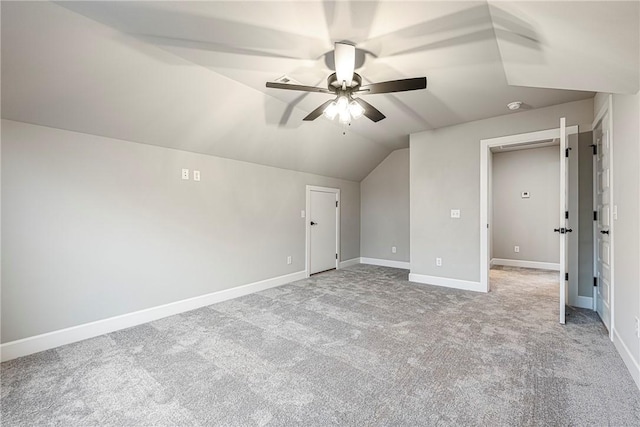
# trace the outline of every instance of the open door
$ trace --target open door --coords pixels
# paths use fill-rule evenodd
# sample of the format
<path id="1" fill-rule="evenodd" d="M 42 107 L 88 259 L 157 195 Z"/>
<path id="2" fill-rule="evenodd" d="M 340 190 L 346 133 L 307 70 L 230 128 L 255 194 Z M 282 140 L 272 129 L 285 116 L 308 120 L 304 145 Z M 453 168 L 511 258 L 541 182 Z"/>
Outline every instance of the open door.
<path id="1" fill-rule="evenodd" d="M 565 309 L 568 296 L 567 276 L 568 272 L 568 243 L 567 234 L 568 230 L 566 214 L 568 211 L 568 161 L 569 151 L 565 117 L 560 120 L 560 201 L 559 226 L 554 231 L 559 233 L 560 243 L 560 249 L 559 306 L 559 322 L 565 325 Z"/>

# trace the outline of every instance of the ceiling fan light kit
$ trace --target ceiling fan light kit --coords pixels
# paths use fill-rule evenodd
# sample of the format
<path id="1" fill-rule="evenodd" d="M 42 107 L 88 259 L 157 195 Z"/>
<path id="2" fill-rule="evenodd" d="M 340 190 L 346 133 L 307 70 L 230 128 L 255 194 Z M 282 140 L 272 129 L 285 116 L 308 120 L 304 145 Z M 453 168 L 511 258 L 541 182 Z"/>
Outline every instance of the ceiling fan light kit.
<path id="1" fill-rule="evenodd" d="M 371 84 L 362 86 L 362 79 L 360 75 L 354 72 L 355 64 L 355 46 L 339 41 L 335 46 L 334 55 L 336 72 L 330 75 L 327 80 L 327 89 L 323 88 L 278 82 L 267 82 L 266 86 L 271 88 L 323 93 L 336 95 L 335 99 L 325 102 L 306 116 L 303 121 L 311 121 L 323 115 L 329 120 L 333 120 L 337 117 L 342 125 L 349 125 L 352 119 L 357 119 L 364 115 L 375 123 L 385 118 L 384 114 L 367 102 L 360 98 L 354 98 L 353 95 L 379 94 L 425 89 L 427 85 L 426 77 L 404 79 Z"/>

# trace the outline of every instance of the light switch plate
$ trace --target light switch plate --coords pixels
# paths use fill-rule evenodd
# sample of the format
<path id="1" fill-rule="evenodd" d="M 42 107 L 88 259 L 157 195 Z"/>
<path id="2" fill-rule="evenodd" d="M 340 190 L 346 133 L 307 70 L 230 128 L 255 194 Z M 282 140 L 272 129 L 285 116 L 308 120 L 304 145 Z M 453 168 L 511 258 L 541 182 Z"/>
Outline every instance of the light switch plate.
<path id="1" fill-rule="evenodd" d="M 306 214 L 305 216 L 305 210 L 301 210 L 300 213 L 301 218 L 305 218 Z"/>
<path id="2" fill-rule="evenodd" d="M 196 170 L 194 170 L 193 173 L 193 177 L 194 181 L 200 181 L 200 171 Z"/>

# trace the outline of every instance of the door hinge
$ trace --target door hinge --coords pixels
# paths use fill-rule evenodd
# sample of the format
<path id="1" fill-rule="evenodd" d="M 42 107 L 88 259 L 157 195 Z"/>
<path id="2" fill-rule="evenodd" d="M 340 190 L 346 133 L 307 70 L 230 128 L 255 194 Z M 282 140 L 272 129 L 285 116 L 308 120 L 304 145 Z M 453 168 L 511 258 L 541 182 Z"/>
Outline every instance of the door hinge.
<path id="1" fill-rule="evenodd" d="M 338 203 L 340 202 L 336 201 L 336 209 L 338 207 Z"/>
<path id="2" fill-rule="evenodd" d="M 598 217 L 597 211 L 593 211 L 593 220 L 596 221 L 597 221 Z"/>
<path id="3" fill-rule="evenodd" d="M 597 145 L 595 144 L 591 144 L 593 145 L 589 145 L 592 147 L 592 151 L 593 155 L 597 155 Z"/>
<path id="4" fill-rule="evenodd" d="M 336 261 L 338 258 L 338 254 L 336 252 Z"/>
<path id="5" fill-rule="evenodd" d="M 565 211 L 565 219 L 569 219 L 569 211 Z"/>
<path id="6" fill-rule="evenodd" d="M 569 273 L 567 273 L 569 272 L 565 273 L 565 280 L 568 281 L 569 279 Z"/>
<path id="7" fill-rule="evenodd" d="M 598 285 L 598 279 L 599 278 L 595 277 L 593 279 L 593 286 L 597 287 Z"/>

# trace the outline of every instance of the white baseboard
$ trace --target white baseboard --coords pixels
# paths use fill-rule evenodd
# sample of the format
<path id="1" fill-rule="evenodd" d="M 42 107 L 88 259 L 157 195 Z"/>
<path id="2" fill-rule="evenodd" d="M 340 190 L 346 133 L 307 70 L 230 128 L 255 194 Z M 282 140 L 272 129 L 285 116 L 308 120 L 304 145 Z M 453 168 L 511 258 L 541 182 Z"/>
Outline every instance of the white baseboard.
<path id="1" fill-rule="evenodd" d="M 343 261 L 340 262 L 339 267 L 340 269 L 348 267 L 355 265 L 360 264 L 360 258 L 354 258 L 349 260 Z"/>
<path id="2" fill-rule="evenodd" d="M 246 295 L 286 284 L 305 278 L 305 271 L 293 273 L 257 282 L 207 294 L 130 313 L 47 333 L 10 342 L 0 345 L 0 358 L 2 362 L 101 335 L 152 321 Z"/>
<path id="3" fill-rule="evenodd" d="M 410 269 L 410 263 L 406 262 L 390 260 L 372 258 L 362 257 L 361 256 L 360 261 L 363 264 L 367 264 L 381 266 L 396 268 L 405 269 Z"/>
<path id="4" fill-rule="evenodd" d="M 570 305 L 574 307 L 589 309 L 593 310 L 593 298 L 591 297 L 578 296 L 576 300 L 574 301 L 570 301 Z"/>
<path id="5" fill-rule="evenodd" d="M 558 263 L 541 262 L 520 260 L 507 259 L 493 258 L 490 263 L 491 266 L 499 265 L 503 266 L 518 267 L 547 270 L 560 271 L 560 264 Z"/>
<path id="6" fill-rule="evenodd" d="M 486 289 L 483 289 L 480 282 L 468 281 L 464 280 L 432 276 L 413 273 L 409 273 L 409 281 L 418 283 L 434 285 L 465 290 L 480 292 L 486 292 Z"/>
<path id="7" fill-rule="evenodd" d="M 624 362 L 632 376 L 638 388 L 640 389 L 640 366 L 634 358 L 626 345 L 622 340 L 614 327 L 612 335 L 613 342 L 618 352 L 622 358 Z"/>

